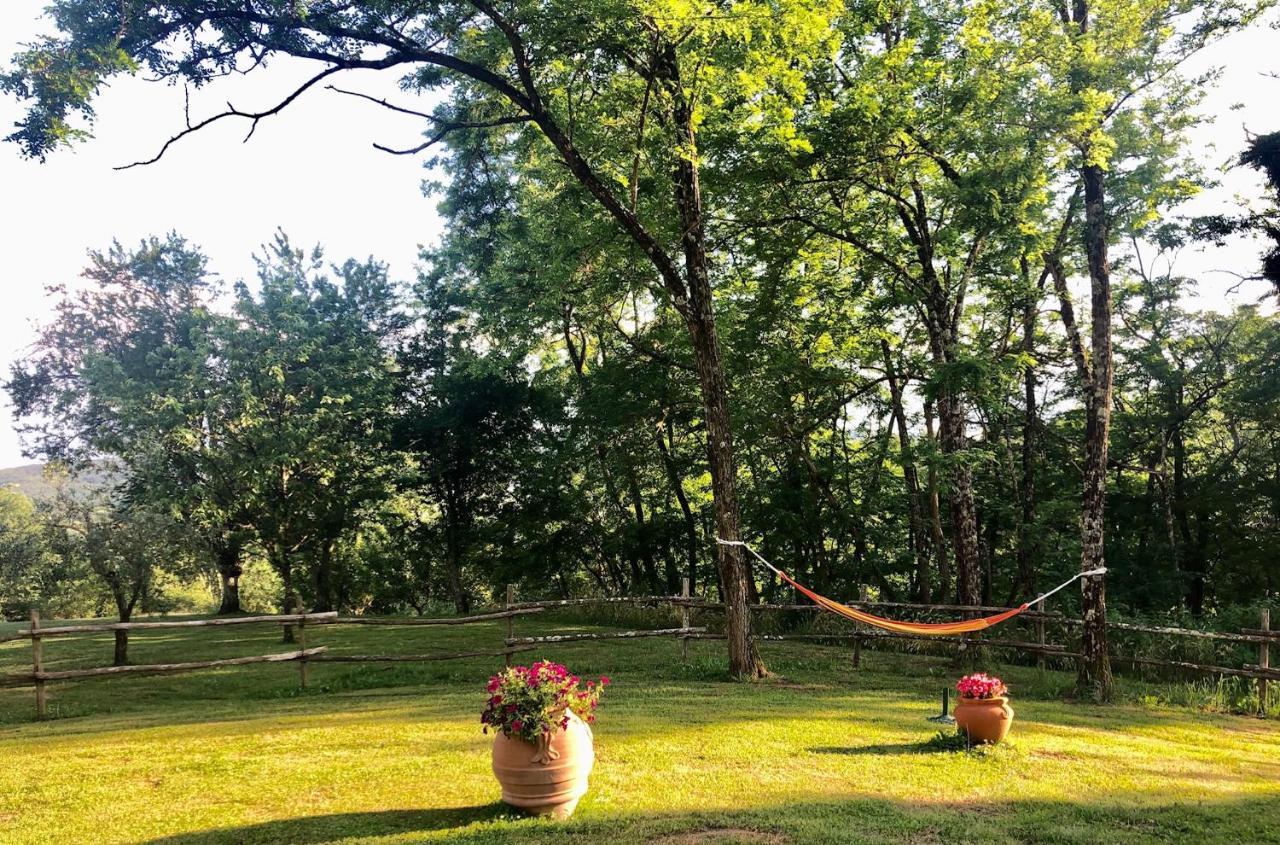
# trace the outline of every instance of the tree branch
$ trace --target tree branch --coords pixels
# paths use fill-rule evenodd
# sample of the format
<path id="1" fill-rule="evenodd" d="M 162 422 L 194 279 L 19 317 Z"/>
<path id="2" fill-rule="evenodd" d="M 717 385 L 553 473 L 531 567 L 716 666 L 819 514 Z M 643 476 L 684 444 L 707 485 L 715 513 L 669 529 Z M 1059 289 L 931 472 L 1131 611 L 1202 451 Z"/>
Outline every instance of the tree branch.
<path id="1" fill-rule="evenodd" d="M 361 63 L 349 66 L 341 64 L 332 65 L 310 78 L 271 108 L 258 112 L 246 112 L 238 109 L 228 102 L 226 110 L 194 124 L 190 124 L 189 109 L 185 109 L 187 116 L 187 125 L 185 129 L 168 139 L 153 157 L 113 168 L 117 170 L 125 170 L 140 166 L 150 165 L 160 160 L 173 145 L 185 137 L 201 130 L 212 124 L 229 117 L 240 117 L 251 121 L 250 129 L 242 143 L 247 142 L 253 135 L 259 122 L 265 118 L 280 113 L 300 96 L 320 81 L 340 71 L 355 67 L 364 67 L 375 66 L 381 68 L 389 67 L 400 62 L 384 60 L 374 63 Z"/>

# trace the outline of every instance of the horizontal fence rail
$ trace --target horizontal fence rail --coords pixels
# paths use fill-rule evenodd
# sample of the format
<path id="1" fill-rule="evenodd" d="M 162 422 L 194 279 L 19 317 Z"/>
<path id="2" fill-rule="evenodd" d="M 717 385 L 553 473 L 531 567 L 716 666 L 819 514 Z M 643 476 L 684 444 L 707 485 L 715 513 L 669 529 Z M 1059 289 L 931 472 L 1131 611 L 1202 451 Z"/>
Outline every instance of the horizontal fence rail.
<path id="1" fill-rule="evenodd" d="M 126 631 L 225 626 L 260 623 L 291 624 L 303 622 L 334 622 L 339 617 L 336 612 L 313 613 L 187 620 L 144 622 L 123 622 L 97 623 L 43 628 L 35 625 L 30 629 L 23 629 L 1 638 L 0 642 L 54 636 L 90 633 L 110 633 L 118 631 Z"/>
<path id="2" fill-rule="evenodd" d="M 400 655 L 361 655 L 327 654 L 319 658 L 314 662 L 357 663 L 427 662 L 482 657 L 498 657 L 514 653 L 534 650 L 536 645 L 523 645 L 525 646 L 510 647 L 499 650 L 484 650 L 442 654 Z"/>
<path id="3" fill-rule="evenodd" d="M 163 664 L 137 664 L 72 670 L 19 673 L 6 676 L 6 680 L 25 681 L 37 680 L 41 681 L 62 680 L 131 674 L 159 674 L 183 672 L 204 669 L 265 663 L 286 662 L 307 659 L 326 653 L 326 646 L 296 651 L 256 656 L 247 656 L 214 660 Z"/>
<path id="4" fill-rule="evenodd" d="M 377 617 L 357 616 L 339 617 L 336 621 L 341 624 L 404 626 L 454 625 L 471 624 L 544 612 L 544 607 L 529 606 L 488 613 L 459 617 L 420 618 L 416 617 Z"/>
<path id="5" fill-rule="evenodd" d="M 515 638 L 509 638 L 505 641 L 508 646 L 519 645 L 529 645 L 572 642 L 668 636 L 680 637 L 706 633 L 706 627 L 697 628 L 681 628 L 598 633 L 577 633 Z"/>

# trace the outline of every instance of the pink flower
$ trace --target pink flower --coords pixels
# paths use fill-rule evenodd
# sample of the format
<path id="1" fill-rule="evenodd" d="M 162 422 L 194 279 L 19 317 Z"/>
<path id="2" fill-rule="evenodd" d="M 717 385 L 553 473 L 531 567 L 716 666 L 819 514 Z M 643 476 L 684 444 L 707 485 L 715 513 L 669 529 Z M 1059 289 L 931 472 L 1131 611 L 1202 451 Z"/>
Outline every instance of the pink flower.
<path id="1" fill-rule="evenodd" d="M 514 666 L 490 678 L 486 686 L 489 694 L 480 719 L 486 734 L 489 726 L 507 736 L 531 737 L 552 735 L 558 730 L 567 730 L 573 714 L 589 722 L 595 722 L 595 714 L 604 686 L 610 682 L 607 677 L 585 682 L 562 665 L 545 659 L 526 666 Z"/>
<path id="2" fill-rule="evenodd" d="M 984 673 L 974 673 L 960 679 L 955 686 L 962 699 L 987 699 L 1004 696 L 1008 691 L 1006 685 L 998 678 L 989 676 Z"/>

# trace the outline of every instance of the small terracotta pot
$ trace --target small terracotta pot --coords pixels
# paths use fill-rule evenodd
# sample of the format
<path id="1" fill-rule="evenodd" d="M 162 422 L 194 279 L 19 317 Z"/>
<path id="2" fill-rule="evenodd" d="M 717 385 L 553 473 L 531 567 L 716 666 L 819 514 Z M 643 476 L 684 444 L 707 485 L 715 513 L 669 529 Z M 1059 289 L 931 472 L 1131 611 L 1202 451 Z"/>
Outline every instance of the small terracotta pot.
<path id="1" fill-rule="evenodd" d="M 960 697 L 957 702 L 954 712 L 954 718 L 959 729 L 966 734 L 972 743 L 998 743 L 1007 737 L 1015 714 L 1004 697 L 996 697 L 988 699 L 974 699 Z"/>
<path id="2" fill-rule="evenodd" d="M 567 711 L 568 726 L 535 743 L 498 734 L 495 738 L 492 757 L 492 768 L 502 788 L 502 800 L 507 804 L 535 814 L 549 814 L 561 818 L 570 817 L 588 786 L 588 778 L 594 763 L 593 738 L 591 728 L 572 711 Z"/>

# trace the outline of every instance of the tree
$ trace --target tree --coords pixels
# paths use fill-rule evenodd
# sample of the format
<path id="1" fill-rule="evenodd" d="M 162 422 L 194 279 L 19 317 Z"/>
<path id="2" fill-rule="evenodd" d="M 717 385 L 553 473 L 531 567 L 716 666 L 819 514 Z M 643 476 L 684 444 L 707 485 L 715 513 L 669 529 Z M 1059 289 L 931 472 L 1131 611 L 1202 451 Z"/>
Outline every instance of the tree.
<path id="1" fill-rule="evenodd" d="M 388 451 L 393 335 L 400 323 L 395 311 L 394 286 L 388 281 L 383 264 L 349 261 L 334 269 L 340 281 L 332 281 L 324 274 L 321 252 L 303 253 L 280 234 L 259 263 L 259 291 L 255 294 L 243 283 L 237 285 L 234 312 L 217 337 L 221 383 L 216 413 L 234 482 L 251 503 L 253 536 L 283 583 L 282 605 L 288 608 L 305 588 L 315 608 L 326 611 L 346 604 L 339 588 L 337 545 L 362 509 L 388 496 L 394 459 Z"/>
<path id="2" fill-rule="evenodd" d="M 1087 349 L 1075 321 L 1061 265 L 1053 265 L 1062 321 L 1071 344 L 1085 411 L 1081 541 L 1081 571 L 1105 569 L 1105 512 L 1110 434 L 1113 404 L 1112 271 L 1109 249 L 1127 221 L 1136 230 L 1151 219 L 1153 209 L 1193 188 L 1193 181 L 1169 177 L 1186 127 L 1195 121 L 1191 108 L 1201 94 L 1197 82 L 1177 76 L 1177 67 L 1205 43 L 1247 23 L 1271 4 L 1264 2 L 1187 3 L 1153 0 L 1137 4 L 1107 0 L 1080 0 L 1058 6 L 1063 45 L 1061 62 L 1049 61 L 1047 71 L 1060 84 L 1063 134 L 1074 147 L 1071 165 L 1083 204 L 1083 228 L 1080 234 L 1090 290 L 1089 343 Z M 1100 575 L 1081 579 L 1084 619 L 1077 686 L 1100 701 L 1112 693 L 1111 669 L 1107 652 L 1105 581 Z M 1123 170 L 1125 162 L 1137 162 L 1137 166 Z M 1134 183 L 1143 184 L 1141 200 Z"/>
<path id="3" fill-rule="evenodd" d="M 0 613 L 7 619 L 20 619 L 25 617 L 31 609 L 42 609 L 59 594 L 65 577 L 58 577 L 52 570 L 52 556 L 45 544 L 40 520 L 34 502 L 20 491 L 10 488 L 0 488 Z"/>
<path id="4" fill-rule="evenodd" d="M 1273 244 L 1264 255 L 1262 261 L 1262 277 L 1273 284 L 1280 293 L 1280 131 L 1253 137 L 1241 158 L 1241 163 L 1262 172 L 1271 191 L 1272 206 L 1270 212 L 1256 215 L 1246 220 L 1246 226 L 1258 231 Z"/>
<path id="5" fill-rule="evenodd" d="M 169 142 L 230 117 L 256 122 L 278 113 L 301 94 L 345 69 L 406 69 L 405 87 L 415 91 L 450 85 L 455 97 L 425 119 L 432 125 L 428 139 L 407 152 L 419 152 L 459 130 L 480 127 L 520 134 L 535 130 L 593 202 L 592 211 L 606 215 L 651 266 L 665 303 L 681 315 L 692 344 L 708 433 L 707 451 L 714 491 L 717 537 L 733 542 L 740 537 L 737 471 L 726 381 L 714 312 L 712 274 L 706 235 L 706 203 L 700 178 L 701 127 L 719 124 L 787 134 L 792 104 L 804 93 L 803 69 L 828 54 L 832 38 L 829 4 L 693 4 L 673 14 L 602 4 L 491 3 L 486 0 L 449 4 L 312 2 L 303 7 L 272 2 L 160 2 L 126 6 L 65 0 L 53 8 L 62 35 L 45 38 L 17 57 L 2 86 L 34 103 L 12 137 L 29 155 L 41 156 L 86 134 L 70 122 L 76 114 L 92 118 L 92 99 L 104 80 L 142 65 L 163 79 L 202 83 L 219 73 L 281 53 L 316 60 L 324 67 L 276 106 L 255 113 L 232 108 L 193 124 Z M 730 669 L 736 676 L 758 676 L 764 671 L 751 639 L 747 600 L 751 578 L 740 547 L 719 546 L 720 578 L 727 605 Z M 634 171 L 632 195 L 649 186 L 642 208 L 618 190 L 613 174 Z M 629 126 L 603 117 L 630 114 Z"/>
<path id="6" fill-rule="evenodd" d="M 174 232 L 163 238 L 148 238 L 131 250 L 115 242 L 108 251 L 92 253 L 84 276 L 89 285 L 73 293 L 65 284 L 52 287 L 49 294 L 58 297 L 54 320 L 43 327 L 28 356 L 15 364 L 5 386 L 14 402 L 16 417 L 29 420 L 23 427 L 27 455 L 84 469 L 105 460 L 118 470 L 116 480 L 131 502 L 169 512 L 189 529 L 182 541 L 195 544 L 220 576 L 222 613 L 239 612 L 237 585 L 248 513 L 225 458 L 211 402 L 218 388 L 213 337 L 220 319 L 210 308 L 221 287 L 208 271 L 203 253 Z"/>
<path id="7" fill-rule="evenodd" d="M 443 527 L 448 588 L 458 614 L 469 613 L 472 599 L 462 577 L 478 520 L 496 514 L 518 473 L 515 457 L 530 428 L 527 385 L 521 381 L 517 365 L 497 366 L 477 354 L 458 312 L 450 304 L 439 284 L 424 286 L 422 331 L 403 346 L 399 355 L 403 373 L 396 433 L 397 447 L 416 457 L 417 473 L 409 482 L 420 481 L 440 511 Z"/>
<path id="8" fill-rule="evenodd" d="M 177 526 L 163 514 L 141 508 L 135 509 L 118 500 L 113 501 L 94 494 L 81 495 L 64 486 L 50 505 L 45 520 L 48 547 L 66 569 L 84 568 L 108 594 L 119 621 L 129 622 L 137 608 L 150 597 L 155 576 L 162 570 L 180 571 L 184 561 L 175 549 L 180 547 L 176 537 Z M 113 665 L 122 666 L 128 663 L 128 630 L 116 630 Z"/>

